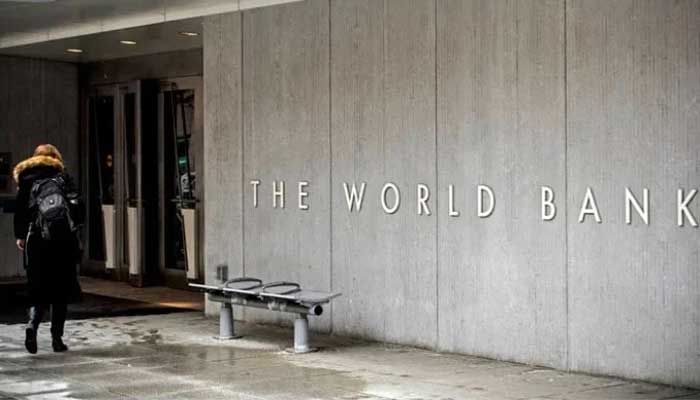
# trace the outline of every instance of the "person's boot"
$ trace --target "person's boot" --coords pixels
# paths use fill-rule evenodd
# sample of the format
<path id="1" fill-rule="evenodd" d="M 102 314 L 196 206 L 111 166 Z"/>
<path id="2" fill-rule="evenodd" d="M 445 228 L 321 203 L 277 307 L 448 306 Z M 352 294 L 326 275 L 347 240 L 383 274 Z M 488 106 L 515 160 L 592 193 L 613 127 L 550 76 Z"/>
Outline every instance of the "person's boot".
<path id="1" fill-rule="evenodd" d="M 68 348 L 63 342 L 61 337 L 53 337 L 52 342 L 53 351 L 56 352 L 64 352 L 68 350 Z"/>
<path id="2" fill-rule="evenodd" d="M 37 354 L 37 338 L 35 329 L 30 327 L 25 328 L 25 347 L 28 352 L 32 354 Z"/>

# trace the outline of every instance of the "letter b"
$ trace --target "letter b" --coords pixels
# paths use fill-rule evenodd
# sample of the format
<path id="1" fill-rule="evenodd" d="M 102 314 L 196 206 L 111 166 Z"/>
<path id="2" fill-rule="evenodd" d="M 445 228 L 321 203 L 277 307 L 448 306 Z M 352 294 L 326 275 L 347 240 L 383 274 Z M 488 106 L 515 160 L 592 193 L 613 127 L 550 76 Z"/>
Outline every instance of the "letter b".
<path id="1" fill-rule="evenodd" d="M 541 217 L 543 221 L 550 221 L 554 219 L 556 215 L 556 207 L 554 203 L 554 192 L 552 188 L 547 186 L 541 186 Z"/>

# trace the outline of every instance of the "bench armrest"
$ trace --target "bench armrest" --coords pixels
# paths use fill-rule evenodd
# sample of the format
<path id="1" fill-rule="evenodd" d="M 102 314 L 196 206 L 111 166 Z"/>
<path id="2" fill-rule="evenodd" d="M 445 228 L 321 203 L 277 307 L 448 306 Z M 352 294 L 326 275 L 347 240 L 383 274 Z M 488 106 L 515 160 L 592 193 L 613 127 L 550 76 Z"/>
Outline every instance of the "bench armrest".
<path id="1" fill-rule="evenodd" d="M 238 289 L 245 290 L 249 290 L 262 286 L 262 280 L 256 278 L 246 277 L 241 277 L 237 278 L 231 279 L 225 282 L 223 286 L 227 288 L 228 288 L 230 284 L 246 282 L 250 282 L 254 284 L 252 286 L 248 286 L 241 288 L 236 288 Z"/>
<path id="2" fill-rule="evenodd" d="M 272 293 L 282 295 L 289 295 L 301 291 L 301 288 L 299 284 L 294 282 L 278 281 L 280 282 L 274 282 L 266 284 L 262 286 L 262 292 L 267 293 Z M 286 291 L 280 292 L 269 292 L 268 289 L 277 287 L 291 287 L 291 289 Z"/>

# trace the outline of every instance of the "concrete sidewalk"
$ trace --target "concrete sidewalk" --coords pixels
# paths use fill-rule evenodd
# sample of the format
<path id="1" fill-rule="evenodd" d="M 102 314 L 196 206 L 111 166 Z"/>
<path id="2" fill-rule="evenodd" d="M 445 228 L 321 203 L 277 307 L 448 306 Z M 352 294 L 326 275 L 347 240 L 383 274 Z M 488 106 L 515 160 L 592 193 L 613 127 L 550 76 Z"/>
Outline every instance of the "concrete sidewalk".
<path id="1" fill-rule="evenodd" d="M 239 340 L 220 342 L 211 337 L 217 332 L 217 320 L 205 318 L 200 312 L 182 312 L 173 314 L 133 317 L 120 317 L 67 322 L 67 343 L 72 350 L 63 354 L 51 353 L 47 323 L 40 331 L 40 352 L 36 355 L 28 355 L 23 348 L 23 325 L 0 325 L 0 399 L 122 399 L 137 398 L 162 399 L 550 399 L 700 399 L 700 391 L 563 372 L 542 368 L 465 356 L 442 354 L 406 347 L 392 346 L 334 337 L 316 336 L 313 343 L 322 347 L 320 352 L 302 355 L 287 354 L 283 349 L 291 344 L 292 334 L 290 330 L 275 327 L 238 324 L 239 329 L 245 336 Z"/>

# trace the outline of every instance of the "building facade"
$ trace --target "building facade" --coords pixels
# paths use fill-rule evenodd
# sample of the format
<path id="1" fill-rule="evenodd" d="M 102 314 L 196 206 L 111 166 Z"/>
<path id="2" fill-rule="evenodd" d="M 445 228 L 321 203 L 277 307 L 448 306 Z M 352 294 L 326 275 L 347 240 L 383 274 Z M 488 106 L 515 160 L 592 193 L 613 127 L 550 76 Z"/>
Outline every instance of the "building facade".
<path id="1" fill-rule="evenodd" d="M 312 327 L 318 331 L 585 372 L 700 387 L 700 200 L 695 196 L 700 180 L 700 1 L 506 0 L 308 0 L 201 17 L 201 73 L 202 91 L 202 123 L 197 214 L 201 230 L 198 243 L 203 281 L 219 284 L 218 266 L 228 265 L 228 275 L 300 282 L 304 287 L 344 293 Z M 3 115 L 17 104 L 12 92 L 14 59 L 1 58 Z M 83 94 L 110 68 L 107 61 L 67 73 L 80 75 Z M 75 128 L 74 143 L 82 174 L 86 174 L 89 130 Z M 273 313 L 246 310 L 236 316 L 247 320 L 285 324 L 291 321 Z M 140 63 L 123 61 L 118 70 L 130 80 L 146 78 L 146 73 L 127 74 Z M 25 148 L 34 140 L 4 135 L 0 140 Z M 33 101 L 49 117 L 56 106 Z M 51 69 L 72 69 L 73 65 L 60 63 Z M 76 93 L 75 110 L 85 107 Z M 216 305 L 208 304 L 207 313 L 216 315 Z"/>
<path id="2" fill-rule="evenodd" d="M 324 331 L 561 368 L 696 385 L 700 370 L 698 352 L 700 284 L 697 225 L 687 218 L 678 226 L 678 189 L 685 198 L 698 187 L 700 151 L 700 8 L 698 2 L 524 1 L 319 1 L 304 2 L 206 18 L 204 28 L 206 266 L 226 263 L 237 274 L 298 281 L 317 288 L 344 292 L 315 327 Z M 648 225 L 631 206 L 631 224 L 625 223 L 626 187 L 641 204 L 648 188 Z M 496 205 L 489 217 L 478 217 L 479 184 L 492 188 Z M 394 183 L 400 192 L 400 208 L 391 214 L 382 207 L 382 190 L 387 183 Z M 348 209 L 346 186 L 366 184 L 361 208 Z M 553 189 L 556 217 L 542 219 L 542 186 Z M 418 184 L 427 186 L 429 214 L 417 208 Z M 279 322 L 274 315 L 245 311 L 245 319 Z M 300 191 L 308 193 L 308 210 L 298 207 L 299 182 L 309 183 Z M 384 191 L 390 212 L 395 200 L 394 189 Z M 284 181 L 285 207 L 274 196 Z M 700 216 L 697 200 L 688 208 Z M 590 187 L 594 202 L 584 203 Z M 215 270 L 207 269 L 208 280 L 213 281 Z M 600 220 L 590 212 L 595 204 Z"/>

